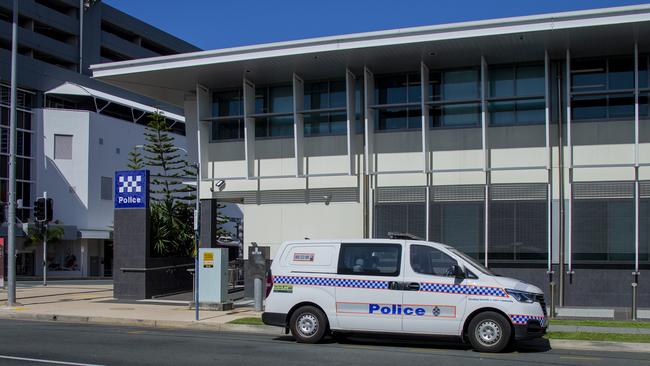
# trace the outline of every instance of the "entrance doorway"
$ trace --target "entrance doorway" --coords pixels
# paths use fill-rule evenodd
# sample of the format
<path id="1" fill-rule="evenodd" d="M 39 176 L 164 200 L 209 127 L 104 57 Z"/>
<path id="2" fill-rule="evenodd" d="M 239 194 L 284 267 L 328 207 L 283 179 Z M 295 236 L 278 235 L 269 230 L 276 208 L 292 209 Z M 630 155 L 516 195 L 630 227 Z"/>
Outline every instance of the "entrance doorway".
<path id="1" fill-rule="evenodd" d="M 112 277 L 113 271 L 113 241 L 108 240 L 104 242 L 104 247 L 103 266 L 104 270 L 103 277 Z"/>

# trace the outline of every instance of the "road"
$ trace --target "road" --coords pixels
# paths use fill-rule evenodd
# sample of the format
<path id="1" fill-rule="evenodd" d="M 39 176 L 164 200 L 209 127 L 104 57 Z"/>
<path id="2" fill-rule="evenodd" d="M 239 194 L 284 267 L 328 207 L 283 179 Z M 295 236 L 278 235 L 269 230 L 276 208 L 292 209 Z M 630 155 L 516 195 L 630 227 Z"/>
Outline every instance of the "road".
<path id="1" fill-rule="evenodd" d="M 79 324 L 26 321 L 0 320 L 0 365 L 204 365 L 236 365 L 240 366 L 295 365 L 371 365 L 376 366 L 415 365 L 496 365 L 500 366 L 533 364 L 540 365 L 650 365 L 650 356 L 646 353 L 593 352 L 550 350 L 546 341 L 531 342 L 515 352 L 500 354 L 483 354 L 472 351 L 462 345 L 429 340 L 407 340 L 397 341 L 386 338 L 349 338 L 342 342 L 328 341 L 318 345 L 296 344 L 291 337 L 242 333 L 150 329 Z"/>

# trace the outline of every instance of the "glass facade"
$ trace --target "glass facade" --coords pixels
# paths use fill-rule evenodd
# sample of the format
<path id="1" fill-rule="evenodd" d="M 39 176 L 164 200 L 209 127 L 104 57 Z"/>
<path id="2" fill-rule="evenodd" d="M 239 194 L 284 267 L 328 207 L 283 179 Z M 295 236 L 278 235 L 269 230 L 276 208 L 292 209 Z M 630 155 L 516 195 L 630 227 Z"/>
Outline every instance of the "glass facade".
<path id="1" fill-rule="evenodd" d="M 304 136 L 325 135 L 336 135 L 345 134 L 347 130 L 346 91 L 345 80 L 334 80 L 330 81 L 308 82 L 304 84 Z"/>
<path id="2" fill-rule="evenodd" d="M 421 124 L 421 108 L 420 110 L 421 96 L 420 78 L 419 74 L 410 73 L 405 74 L 382 76 L 375 77 L 375 99 L 376 103 L 375 124 L 375 129 L 379 131 L 413 129 L 420 128 Z"/>
<path id="3" fill-rule="evenodd" d="M 629 119 L 634 117 L 634 57 L 611 58 L 576 60 L 571 60 L 571 96 L 572 118 L 577 121 L 586 120 Z"/>
<path id="4" fill-rule="evenodd" d="M 429 91 L 432 104 L 431 115 L 431 122 L 433 127 L 452 127 L 475 126 L 480 125 L 480 113 L 481 109 L 480 100 L 480 72 L 479 68 L 467 68 L 465 69 L 449 70 L 430 73 L 430 82 Z"/>
<path id="5" fill-rule="evenodd" d="M 242 90 L 240 90 L 217 92 L 213 93 L 212 116 L 222 118 L 212 122 L 211 135 L 211 140 L 225 140 L 244 139 L 243 104 Z"/>
<path id="6" fill-rule="evenodd" d="M 34 96 L 29 92 L 17 90 L 17 107 L 16 120 L 17 124 L 16 145 L 16 198 L 22 199 L 24 207 L 30 207 L 31 205 L 33 187 L 32 166 L 33 159 L 32 154 L 32 140 L 33 136 L 32 125 L 32 104 Z M 3 208 L 8 201 L 9 130 L 9 87 L 4 85 L 0 85 L 0 204 Z M 27 222 L 30 217 L 30 209 L 26 208 L 18 208 L 16 211 L 17 217 L 22 221 Z"/>
<path id="7" fill-rule="evenodd" d="M 491 125 L 506 125 L 540 123 L 545 123 L 545 75 L 543 63 L 539 65 L 519 65 L 490 68 L 488 74 L 488 98 L 489 120 Z"/>

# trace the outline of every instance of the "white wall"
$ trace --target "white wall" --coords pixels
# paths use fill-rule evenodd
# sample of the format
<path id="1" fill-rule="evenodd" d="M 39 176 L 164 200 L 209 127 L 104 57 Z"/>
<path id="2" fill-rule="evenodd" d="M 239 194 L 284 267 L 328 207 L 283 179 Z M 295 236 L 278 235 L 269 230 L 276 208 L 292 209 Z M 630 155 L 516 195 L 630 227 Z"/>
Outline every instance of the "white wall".
<path id="1" fill-rule="evenodd" d="M 54 217 L 67 225 L 75 225 L 81 230 L 101 230 L 110 231 L 113 223 L 113 200 L 101 200 L 101 177 L 114 177 L 115 170 L 126 170 L 128 155 L 134 146 L 144 144 L 144 126 L 87 111 L 44 109 L 39 111 L 38 123 L 42 132 L 43 149 L 37 152 L 37 192 L 36 196 L 40 196 L 43 190 L 47 190 L 48 196 L 54 199 Z M 73 160 L 54 159 L 54 134 L 73 135 Z M 173 135 L 178 146 L 185 147 L 185 136 Z M 104 144 L 98 143 L 101 138 Z"/>

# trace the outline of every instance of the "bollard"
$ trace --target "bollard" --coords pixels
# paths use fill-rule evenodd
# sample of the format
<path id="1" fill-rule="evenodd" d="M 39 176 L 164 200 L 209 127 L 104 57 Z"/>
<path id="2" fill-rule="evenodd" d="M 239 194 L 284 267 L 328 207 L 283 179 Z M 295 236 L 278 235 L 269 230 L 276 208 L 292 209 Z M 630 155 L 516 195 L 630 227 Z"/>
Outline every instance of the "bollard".
<path id="1" fill-rule="evenodd" d="M 265 293 L 265 292 L 262 279 L 258 277 L 254 277 L 254 303 L 255 311 L 260 312 L 263 310 L 263 301 Z"/>
<path id="2" fill-rule="evenodd" d="M 637 319 L 638 321 L 637 312 L 637 302 L 638 298 L 637 297 L 638 286 L 639 272 L 633 272 L 634 279 L 631 285 L 632 289 L 632 298 L 631 315 L 631 319 L 636 321 Z"/>
<path id="3" fill-rule="evenodd" d="M 555 282 L 550 282 L 550 305 L 549 312 L 548 314 L 549 318 L 555 318 Z"/>

